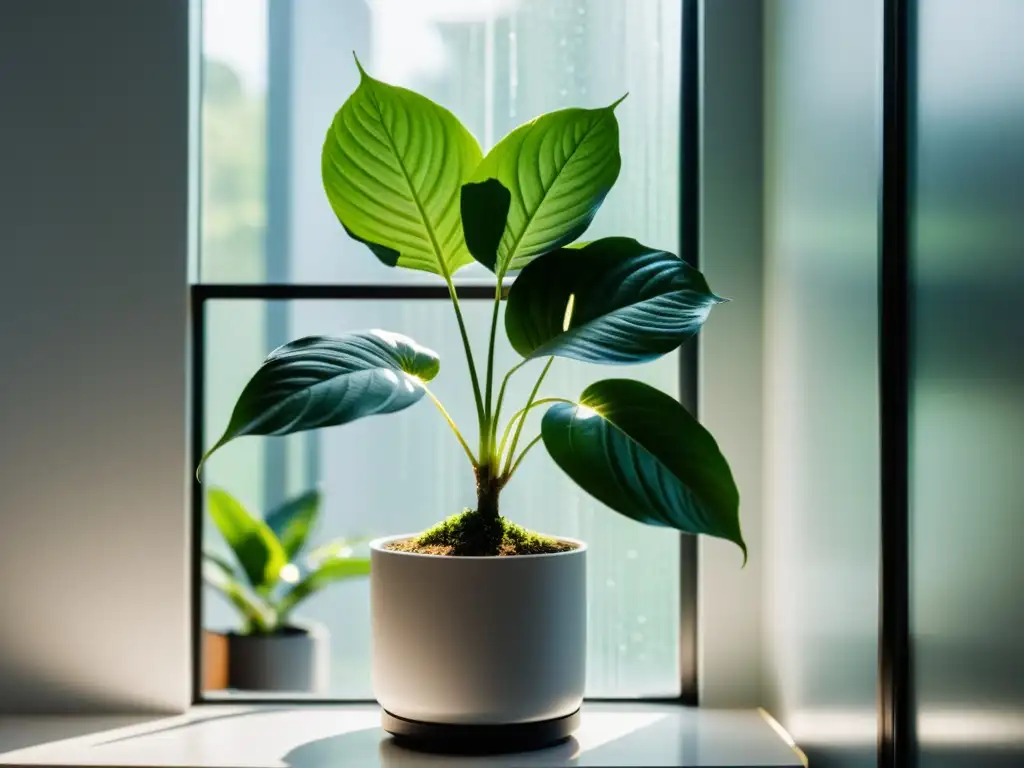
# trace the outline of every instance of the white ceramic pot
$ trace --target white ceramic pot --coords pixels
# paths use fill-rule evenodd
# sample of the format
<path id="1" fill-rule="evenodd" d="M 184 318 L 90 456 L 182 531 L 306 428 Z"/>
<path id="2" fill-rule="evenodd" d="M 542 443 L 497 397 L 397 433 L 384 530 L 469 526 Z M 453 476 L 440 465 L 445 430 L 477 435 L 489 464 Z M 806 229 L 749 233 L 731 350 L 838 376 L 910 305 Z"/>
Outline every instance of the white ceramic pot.
<path id="1" fill-rule="evenodd" d="M 326 693 L 329 685 L 329 634 L 325 628 L 316 624 L 307 624 L 270 635 L 228 635 L 228 687 L 240 690 L 309 693 Z"/>
<path id="2" fill-rule="evenodd" d="M 377 700 L 386 711 L 405 720 L 448 725 L 501 725 L 537 722 L 568 716 L 580 707 L 584 693 L 586 637 L 586 546 L 581 542 L 562 538 L 578 548 L 566 552 L 504 557 L 446 557 L 391 551 L 386 545 L 414 537 L 409 534 L 371 542 L 371 602 L 373 645 L 373 684 Z"/>

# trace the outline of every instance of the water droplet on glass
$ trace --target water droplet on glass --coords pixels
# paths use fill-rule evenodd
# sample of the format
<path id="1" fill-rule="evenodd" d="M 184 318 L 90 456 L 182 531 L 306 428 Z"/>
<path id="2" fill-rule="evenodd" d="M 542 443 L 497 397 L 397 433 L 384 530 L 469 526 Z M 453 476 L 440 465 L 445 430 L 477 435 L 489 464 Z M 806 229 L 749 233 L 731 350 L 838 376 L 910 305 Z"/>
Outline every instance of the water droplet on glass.
<path id="1" fill-rule="evenodd" d="M 578 12 L 579 15 L 585 15 L 586 11 L 584 7 L 580 7 L 577 12 Z"/>
<path id="2" fill-rule="evenodd" d="M 618 650 L 620 654 L 624 654 L 628 651 L 627 645 L 623 644 L 618 645 Z"/>
<path id="3" fill-rule="evenodd" d="M 647 620 L 646 616 L 641 615 L 637 617 L 637 623 L 643 625 L 641 624 L 646 624 Z"/>
<path id="4" fill-rule="evenodd" d="M 614 588 L 616 585 L 614 580 L 609 578 L 606 582 L 606 586 L 609 588 Z"/>
<path id="5" fill-rule="evenodd" d="M 629 549 L 626 554 L 627 559 L 634 560 L 638 558 L 638 551 L 634 549 Z"/>
<path id="6" fill-rule="evenodd" d="M 563 37 L 561 39 L 560 37 L 559 45 L 564 48 L 567 44 L 567 38 Z"/>
<path id="7" fill-rule="evenodd" d="M 635 632 L 631 634 L 631 639 L 633 643 L 638 643 L 643 641 L 643 637 L 642 633 Z"/>

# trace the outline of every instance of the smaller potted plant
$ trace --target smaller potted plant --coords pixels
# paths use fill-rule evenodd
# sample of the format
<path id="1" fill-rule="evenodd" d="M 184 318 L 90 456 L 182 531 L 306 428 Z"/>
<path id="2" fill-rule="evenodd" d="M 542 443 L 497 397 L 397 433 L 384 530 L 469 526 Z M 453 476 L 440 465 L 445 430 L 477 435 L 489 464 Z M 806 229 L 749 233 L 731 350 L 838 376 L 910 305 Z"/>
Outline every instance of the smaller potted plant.
<path id="1" fill-rule="evenodd" d="M 236 609 L 241 620 L 241 630 L 228 634 L 228 687 L 243 690 L 325 693 L 329 679 L 329 635 L 324 627 L 294 619 L 294 609 L 307 598 L 332 582 L 369 575 L 370 559 L 353 556 L 353 541 L 337 538 L 302 555 L 320 511 L 321 495 L 313 489 L 283 503 L 262 519 L 250 514 L 238 500 L 222 489 L 212 489 L 207 496 L 208 513 L 234 555 L 236 564 L 212 552 L 204 552 L 203 581 L 221 593 Z"/>

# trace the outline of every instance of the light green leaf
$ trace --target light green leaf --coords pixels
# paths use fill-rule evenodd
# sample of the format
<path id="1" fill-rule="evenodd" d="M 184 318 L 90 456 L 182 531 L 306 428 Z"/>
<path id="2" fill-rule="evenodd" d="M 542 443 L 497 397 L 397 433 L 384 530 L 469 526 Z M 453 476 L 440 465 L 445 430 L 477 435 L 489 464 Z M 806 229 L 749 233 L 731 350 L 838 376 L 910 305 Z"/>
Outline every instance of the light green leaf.
<path id="1" fill-rule="evenodd" d="M 620 165 L 617 122 L 614 113 L 617 102 L 608 107 L 592 110 L 573 108 L 548 113 L 515 129 L 498 143 L 485 157 L 462 192 L 462 215 L 465 221 L 492 221 L 498 210 L 493 186 L 479 184 L 493 178 L 510 192 L 511 200 L 503 233 L 495 255 L 483 250 L 474 256 L 498 275 L 523 268 L 535 257 L 574 240 L 585 231 L 618 176 Z"/>
<path id="2" fill-rule="evenodd" d="M 314 570 L 326 561 L 339 558 L 347 558 L 352 557 L 355 549 L 367 543 L 370 538 L 355 538 L 339 537 L 316 547 L 306 555 L 304 565 L 307 570 Z"/>
<path id="3" fill-rule="evenodd" d="M 367 244 L 383 263 L 446 276 L 472 260 L 464 240 L 459 207 L 459 190 L 481 160 L 481 151 L 475 139 L 448 110 L 409 90 L 386 84 L 371 77 L 360 67 L 361 80 L 359 86 L 338 111 L 326 136 L 322 152 L 322 174 L 325 193 L 338 219 L 353 237 Z"/>
<path id="4" fill-rule="evenodd" d="M 245 631 L 254 631 L 263 632 L 272 629 L 276 622 L 276 615 L 273 609 L 261 598 L 240 582 L 232 567 L 222 559 L 211 553 L 204 553 L 202 572 L 205 583 L 218 591 L 233 605 L 242 617 Z"/>
<path id="5" fill-rule="evenodd" d="M 582 489 L 612 509 L 642 523 L 665 526 L 694 534 L 705 534 L 733 541 L 746 553 L 738 516 L 739 496 L 728 465 L 712 436 L 673 398 L 639 381 L 619 379 L 598 381 L 585 389 L 577 405 L 558 403 L 546 412 L 541 423 L 544 445 L 557 464 Z"/>
<path id="6" fill-rule="evenodd" d="M 563 248 L 542 256 L 527 266 L 512 285 L 505 314 L 506 333 L 513 347 L 525 358 L 559 356 L 588 362 L 618 364 L 646 362 L 674 350 L 699 330 L 714 305 L 722 301 L 710 291 L 702 274 L 671 253 L 648 248 L 630 238 L 604 238 L 578 248 Z"/>
<path id="7" fill-rule="evenodd" d="M 319 514 L 321 499 L 319 491 L 314 489 L 287 500 L 265 517 L 266 522 L 282 544 L 288 560 L 292 560 L 302 548 Z"/>
<path id="8" fill-rule="evenodd" d="M 251 515 L 239 501 L 223 489 L 211 489 L 207 495 L 207 508 L 211 518 L 238 560 L 251 586 L 260 594 L 266 594 L 277 581 L 281 569 L 288 561 L 282 546 L 267 524 L 262 520 Z"/>
<path id="9" fill-rule="evenodd" d="M 296 605 L 324 587 L 335 582 L 368 575 L 370 571 L 370 558 L 332 557 L 321 561 L 317 568 L 308 574 L 288 592 L 283 597 L 278 605 L 278 612 L 283 622 Z"/>
<path id="10" fill-rule="evenodd" d="M 285 345 L 272 352 L 241 393 L 224 434 L 202 459 L 200 466 L 218 449 L 233 439 L 247 435 L 286 435 L 306 430 L 339 425 L 367 416 L 394 412 L 415 404 L 425 395 L 421 382 L 430 381 L 438 373 L 440 364 L 436 353 L 399 334 L 378 330 L 350 332 L 340 337 L 306 337 Z"/>

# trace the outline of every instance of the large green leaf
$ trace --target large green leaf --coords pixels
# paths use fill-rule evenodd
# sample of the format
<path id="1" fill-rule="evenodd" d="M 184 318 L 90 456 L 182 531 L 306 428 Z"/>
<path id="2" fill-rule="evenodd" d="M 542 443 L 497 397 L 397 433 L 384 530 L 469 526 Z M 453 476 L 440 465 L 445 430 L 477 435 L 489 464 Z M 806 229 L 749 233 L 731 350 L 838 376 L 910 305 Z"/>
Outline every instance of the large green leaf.
<path id="1" fill-rule="evenodd" d="M 224 434 L 202 459 L 200 466 L 218 449 L 235 438 L 247 435 L 285 435 L 306 430 L 339 425 L 367 416 L 394 412 L 415 404 L 425 394 L 420 382 L 432 380 L 438 372 L 440 364 L 436 353 L 399 334 L 378 330 L 350 332 L 340 337 L 306 337 L 285 345 L 272 352 L 245 387 L 236 404 Z"/>
<path id="2" fill-rule="evenodd" d="M 495 186 L 481 183 L 493 178 L 511 193 L 504 231 L 495 250 L 479 247 L 472 256 L 499 275 L 522 268 L 537 256 L 574 240 L 585 231 L 618 176 L 620 165 L 617 122 L 614 113 L 617 102 L 608 107 L 592 110 L 573 108 L 548 113 L 513 130 L 490 151 L 473 174 L 470 185 L 463 187 L 461 201 L 463 219 L 469 227 L 482 228 L 477 222 L 490 222 L 482 227 L 487 233 L 501 210 L 501 197 Z M 491 241 L 486 237 L 477 241 L 484 245 Z"/>
<path id="3" fill-rule="evenodd" d="M 242 617 L 245 631 L 249 632 L 254 631 L 263 632 L 272 629 L 276 621 L 276 614 L 265 601 L 240 582 L 237 575 L 228 563 L 211 553 L 205 553 L 202 570 L 204 582 L 221 593 L 236 609 Z"/>
<path id="4" fill-rule="evenodd" d="M 615 379 L 599 381 L 584 389 L 578 405 L 558 403 L 545 412 L 542 422 L 542 438 L 551 457 L 582 489 L 612 509 L 639 522 L 670 527 L 689 533 L 720 537 L 736 543 L 746 553 L 738 517 L 739 496 L 728 465 L 712 436 L 673 398 L 645 384 L 633 380 Z"/>
<path id="5" fill-rule="evenodd" d="M 371 77 L 360 66 L 361 84 L 338 111 L 326 135 L 322 153 L 322 177 L 326 195 L 336 215 L 351 236 L 369 245 L 383 263 L 446 276 L 472 260 L 465 243 L 459 210 L 459 190 L 481 160 L 481 151 L 475 139 L 449 111 L 410 90 L 386 84 Z"/>
<path id="6" fill-rule="evenodd" d="M 714 305 L 722 300 L 711 293 L 702 274 L 673 254 L 645 247 L 633 239 L 615 237 L 594 241 L 580 248 L 562 248 L 539 258 L 523 269 L 510 290 L 505 316 L 506 333 L 514 349 L 526 358 L 560 356 L 588 362 L 621 364 L 645 362 L 674 350 L 699 330 Z"/>
<path id="7" fill-rule="evenodd" d="M 313 489 L 287 500 L 264 517 L 268 525 L 280 541 L 288 559 L 292 560 L 302 548 L 317 518 L 320 509 L 321 497 L 319 490 Z"/>
<path id="8" fill-rule="evenodd" d="M 317 568 L 308 574 L 283 596 L 277 607 L 280 618 L 283 622 L 296 605 L 324 587 L 335 582 L 368 575 L 370 571 L 370 558 L 340 557 L 331 557 L 320 562 Z"/>
<path id="9" fill-rule="evenodd" d="M 212 520 L 235 555 L 251 586 L 260 594 L 266 594 L 277 581 L 281 568 L 289 561 L 280 542 L 264 521 L 250 514 L 240 502 L 223 489 L 211 489 L 207 495 L 207 509 Z"/>

